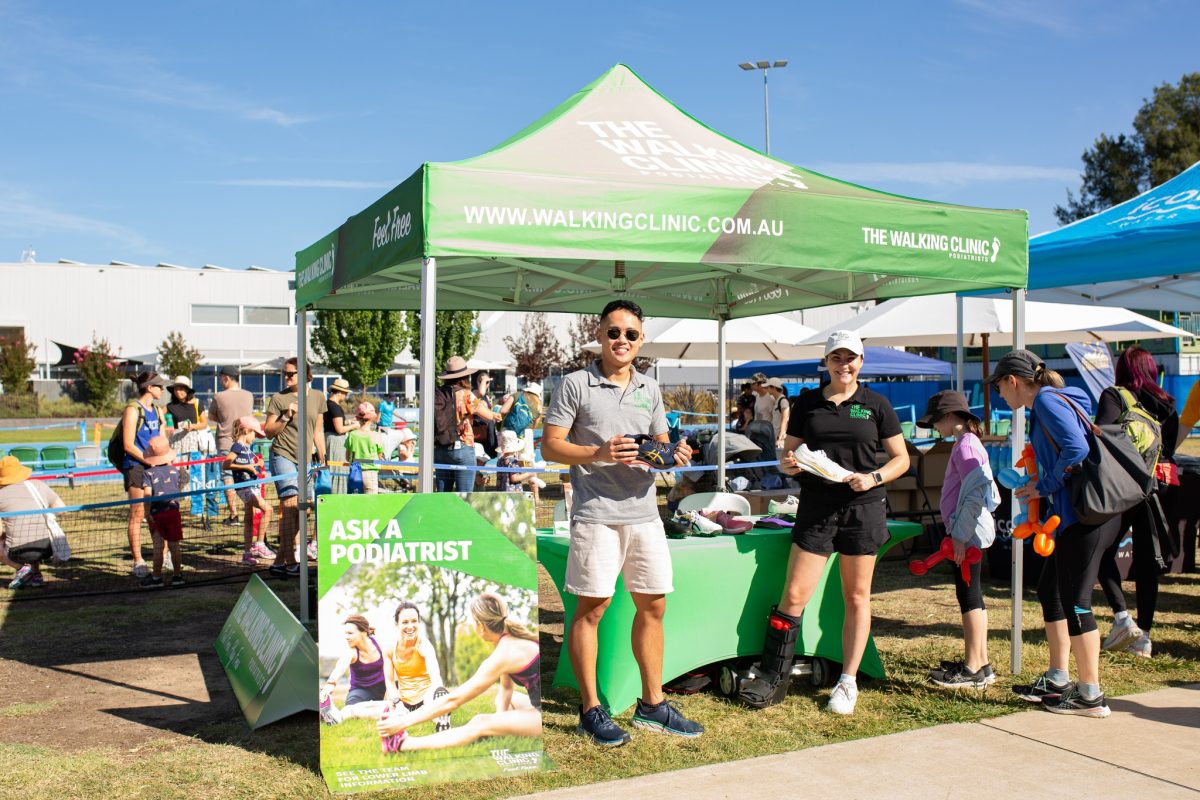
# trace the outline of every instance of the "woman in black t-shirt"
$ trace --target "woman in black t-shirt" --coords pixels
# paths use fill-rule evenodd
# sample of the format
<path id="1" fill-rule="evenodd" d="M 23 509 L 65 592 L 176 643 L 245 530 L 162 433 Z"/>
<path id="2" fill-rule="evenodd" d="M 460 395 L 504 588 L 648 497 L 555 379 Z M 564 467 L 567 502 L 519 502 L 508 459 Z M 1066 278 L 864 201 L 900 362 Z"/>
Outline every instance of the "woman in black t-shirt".
<path id="1" fill-rule="evenodd" d="M 173 428 L 169 439 L 172 449 L 181 454 L 188 454 L 194 451 L 202 451 L 197 434 L 208 429 L 208 421 L 206 413 L 199 408 L 199 404 L 195 399 L 195 393 L 191 380 L 185 376 L 177 376 L 169 388 L 171 398 L 166 407 L 166 412 L 172 416 Z"/>
<path id="2" fill-rule="evenodd" d="M 780 601 L 769 617 L 762 660 L 755 677 L 742 683 L 738 696 L 749 705 L 760 708 L 779 703 L 786 694 L 799 631 L 800 617 L 819 583 L 829 556 L 837 551 L 846 617 L 842 631 L 843 671 L 825 709 L 840 714 L 852 714 L 857 700 L 856 674 L 871 631 L 870 593 L 876 553 L 887 540 L 884 484 L 905 474 L 910 464 L 898 419 L 887 399 L 857 382 L 862 363 L 863 344 L 857 335 L 848 331 L 834 331 L 825 347 L 825 366 L 830 376 L 829 383 L 794 399 L 780 468 L 789 475 L 800 473 L 801 492 L 785 586 Z M 823 450 L 830 459 L 852 473 L 840 484 L 800 470 L 792 452 L 804 444 L 812 450 Z M 880 450 L 886 452 L 886 463 L 880 466 Z"/>

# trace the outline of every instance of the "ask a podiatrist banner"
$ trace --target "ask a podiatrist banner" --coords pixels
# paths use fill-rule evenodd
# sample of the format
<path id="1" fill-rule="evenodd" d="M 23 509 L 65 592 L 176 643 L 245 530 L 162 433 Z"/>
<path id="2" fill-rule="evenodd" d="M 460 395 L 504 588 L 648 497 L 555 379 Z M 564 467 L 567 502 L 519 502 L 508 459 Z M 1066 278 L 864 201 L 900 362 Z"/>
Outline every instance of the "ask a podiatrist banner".
<path id="1" fill-rule="evenodd" d="M 491 492 L 460 496 L 453 494 L 326 495 L 318 499 L 317 520 L 320 565 L 318 614 L 321 709 L 321 767 L 330 791 L 353 792 L 487 778 L 542 770 L 544 761 L 541 728 L 540 656 L 537 646 L 537 583 L 533 505 L 523 495 Z M 476 717 L 489 714 L 486 730 Z"/>

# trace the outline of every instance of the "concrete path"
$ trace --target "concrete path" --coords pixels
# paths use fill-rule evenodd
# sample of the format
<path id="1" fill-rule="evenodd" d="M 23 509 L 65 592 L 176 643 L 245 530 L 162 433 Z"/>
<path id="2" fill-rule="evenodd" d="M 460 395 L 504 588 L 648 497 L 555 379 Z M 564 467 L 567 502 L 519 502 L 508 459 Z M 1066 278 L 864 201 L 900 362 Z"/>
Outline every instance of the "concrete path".
<path id="1" fill-rule="evenodd" d="M 802 796 L 846 800 L 957 798 L 972 800 L 1012 797 L 1021 800 L 1122 797 L 1141 800 L 1176 798 L 1200 799 L 1200 684 L 1110 699 L 1111 717 L 1101 720 L 1056 715 L 1037 709 L 982 722 L 947 725 L 788 753 L 529 795 L 517 800 L 595 800 L 596 796 L 662 800 L 689 798 L 748 800 Z M 936 769 L 940 755 L 956 752 L 975 754 L 960 764 Z"/>

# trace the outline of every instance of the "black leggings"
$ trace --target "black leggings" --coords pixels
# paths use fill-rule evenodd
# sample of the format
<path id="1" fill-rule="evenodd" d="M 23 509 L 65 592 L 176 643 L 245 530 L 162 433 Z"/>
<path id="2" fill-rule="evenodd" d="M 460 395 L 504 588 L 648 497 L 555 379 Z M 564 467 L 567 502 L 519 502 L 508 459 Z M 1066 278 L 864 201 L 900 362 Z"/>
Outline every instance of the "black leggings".
<path id="1" fill-rule="evenodd" d="M 1138 627 L 1147 632 L 1151 629 L 1157 602 L 1159 583 L 1159 570 L 1154 555 L 1153 543 L 1150 537 L 1154 535 L 1144 503 L 1123 514 L 1119 534 L 1103 554 L 1099 576 L 1100 585 L 1114 612 L 1123 611 L 1127 609 L 1116 558 L 1125 531 L 1132 527 L 1133 557 L 1130 573 L 1135 582 L 1136 590 L 1137 616 L 1136 620 Z"/>
<path id="2" fill-rule="evenodd" d="M 1048 623 L 1066 620 L 1070 637 L 1098 630 L 1092 611 L 1092 593 L 1098 576 L 1103 553 L 1116 539 L 1121 530 L 1121 520 L 1117 516 L 1100 525 L 1090 526 L 1078 522 L 1057 533 L 1055 551 L 1046 559 L 1038 586 L 1038 596 L 1042 606 L 1044 621 Z M 1070 614 L 1064 608 L 1065 603 L 1071 604 Z"/>
<path id="3" fill-rule="evenodd" d="M 963 579 L 960 566 L 951 563 L 955 583 L 956 595 L 960 608 L 961 613 L 965 614 L 973 610 L 984 610 L 981 581 L 982 561 L 969 566 L 970 583 L 969 587 Z"/>

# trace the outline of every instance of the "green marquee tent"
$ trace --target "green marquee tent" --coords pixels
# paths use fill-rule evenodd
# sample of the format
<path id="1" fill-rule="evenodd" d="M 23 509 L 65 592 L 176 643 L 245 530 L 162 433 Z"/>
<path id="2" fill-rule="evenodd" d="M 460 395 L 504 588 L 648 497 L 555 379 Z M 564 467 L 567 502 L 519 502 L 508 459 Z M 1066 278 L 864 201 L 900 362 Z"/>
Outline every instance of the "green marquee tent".
<path id="1" fill-rule="evenodd" d="M 296 256 L 297 309 L 532 310 L 595 313 L 615 296 L 634 300 L 650 315 L 724 320 L 844 302 L 978 289 L 1025 287 L 1027 275 L 1027 215 L 1021 211 L 1000 211 L 936 203 L 879 192 L 812 172 L 764 155 L 710 129 L 672 104 L 625 66 L 619 64 L 534 123 L 484 155 L 457 162 L 424 164 L 399 186 Z M 433 362 L 433 313 L 422 313 L 421 364 Z M 433 369 L 422 373 L 421 407 L 432 408 Z M 423 458 L 419 488 L 432 489 L 431 464 Z M 432 426 L 421 426 L 421 452 L 432 453 Z M 297 342 L 304 357 L 305 337 L 300 329 Z"/>

